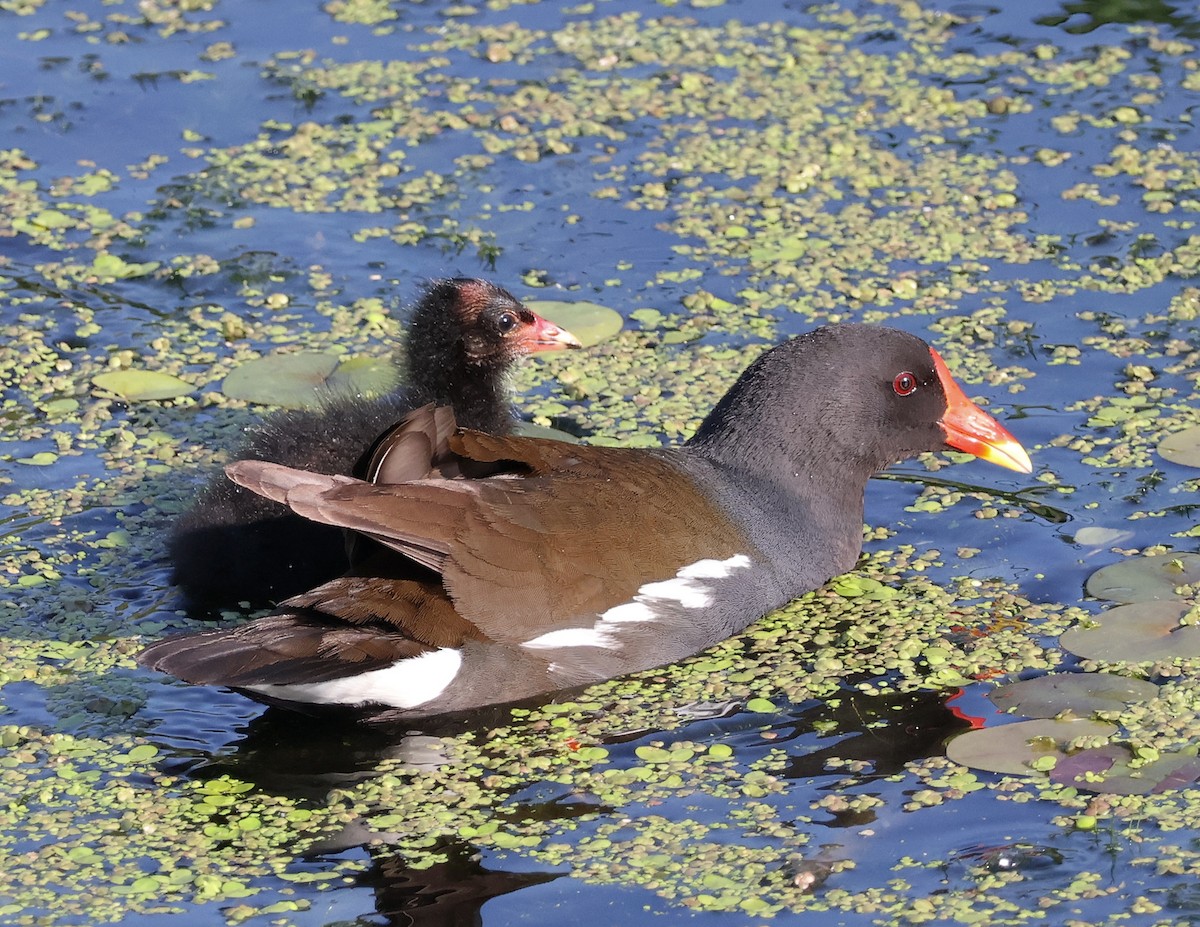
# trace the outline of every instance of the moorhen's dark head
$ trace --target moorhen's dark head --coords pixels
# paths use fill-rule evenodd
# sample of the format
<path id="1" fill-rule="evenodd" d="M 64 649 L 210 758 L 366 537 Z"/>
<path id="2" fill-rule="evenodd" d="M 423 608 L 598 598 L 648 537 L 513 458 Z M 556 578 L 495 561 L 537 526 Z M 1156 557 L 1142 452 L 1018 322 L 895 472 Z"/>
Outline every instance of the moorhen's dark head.
<path id="1" fill-rule="evenodd" d="M 917 337 L 898 330 L 867 325 L 841 324 L 813 330 L 769 351 L 748 368 L 701 425 L 691 444 L 710 449 L 716 457 L 749 465 L 752 471 L 769 472 L 786 466 L 793 474 L 831 469 L 844 475 L 846 482 L 863 479 L 894 462 L 928 451 L 953 448 L 1020 472 L 1031 472 L 1032 466 L 1023 448 L 999 423 L 967 398 L 936 351 Z"/>
<path id="2" fill-rule="evenodd" d="M 492 432 L 511 429 L 512 412 L 507 393 L 509 376 L 518 362 L 531 353 L 583 346 L 575 336 L 531 311 L 509 292 L 485 280 L 470 278 L 449 278 L 430 283 L 412 312 L 405 338 L 407 397 L 413 408 L 430 402 L 452 406 L 461 425 Z"/>
<path id="3" fill-rule="evenodd" d="M 424 369 L 435 361 L 474 377 L 480 375 L 469 368 L 502 371 L 524 355 L 563 348 L 578 348 L 583 346 L 575 336 L 533 312 L 506 290 L 485 280 L 470 278 L 450 278 L 433 282 L 426 290 L 411 316 L 406 341 L 410 370 Z"/>

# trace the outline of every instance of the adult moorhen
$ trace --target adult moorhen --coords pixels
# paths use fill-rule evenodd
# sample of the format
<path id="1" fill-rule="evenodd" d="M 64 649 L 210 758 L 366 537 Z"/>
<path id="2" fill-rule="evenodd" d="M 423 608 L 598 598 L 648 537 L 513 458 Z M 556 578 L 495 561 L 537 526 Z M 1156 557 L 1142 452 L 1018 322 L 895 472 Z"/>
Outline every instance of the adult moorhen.
<path id="1" fill-rule="evenodd" d="M 916 336 L 887 328 L 848 324 L 823 327 L 769 350 L 747 369 L 683 447 L 656 450 L 591 447 L 456 429 L 448 409 L 419 408 L 377 447 L 367 475 L 388 467 L 396 484 L 301 472 L 268 463 L 241 461 L 226 468 L 232 479 L 311 518 L 374 538 L 350 573 L 287 601 L 279 612 L 233 629 L 182 635 L 154 643 L 139 656 L 140 662 L 193 683 L 231 686 L 258 700 L 306 709 L 314 705 L 356 706 L 374 721 L 430 715 L 530 697 L 676 661 L 742 630 L 756 618 L 854 566 L 861 550 L 864 489 L 870 476 L 894 461 L 927 451 L 951 447 L 1024 473 L 1033 470 L 1025 450 L 996 420 L 968 400 L 936 352 Z"/>
<path id="2" fill-rule="evenodd" d="M 536 352 L 582 345 L 573 335 L 535 314 L 505 290 L 481 279 L 458 278 L 433 281 L 424 291 L 411 315 L 398 361 L 407 372 L 400 387 L 380 397 L 330 396 L 319 410 L 281 411 L 258 424 L 235 458 L 265 460 L 316 472 L 351 474 L 379 436 L 411 410 L 431 402 L 449 405 L 463 424 L 497 434 L 511 431 L 513 416 L 507 390 L 508 374 L 523 356 Z M 193 506 L 175 522 L 168 543 L 174 582 L 181 587 L 190 610 L 201 612 L 244 602 L 254 605 L 270 604 L 342 574 L 348 565 L 343 531 L 297 517 L 283 506 L 243 489 L 220 474 L 208 483 Z"/>

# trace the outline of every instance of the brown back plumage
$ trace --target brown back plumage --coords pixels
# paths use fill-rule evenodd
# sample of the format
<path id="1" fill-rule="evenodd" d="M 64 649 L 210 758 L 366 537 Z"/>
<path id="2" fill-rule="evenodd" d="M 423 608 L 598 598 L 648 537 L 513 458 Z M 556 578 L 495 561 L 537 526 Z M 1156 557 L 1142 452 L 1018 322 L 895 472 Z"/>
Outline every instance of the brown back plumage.
<path id="1" fill-rule="evenodd" d="M 402 483 L 374 483 L 308 474 L 257 461 L 242 461 L 228 467 L 229 476 L 242 485 L 281 501 L 306 518 L 361 533 L 439 575 L 456 614 L 487 639 L 517 644 L 553 629 L 590 626 L 605 610 L 630 601 L 640 588 L 702 558 L 725 557 L 753 550 L 748 541 L 667 456 L 632 450 L 569 445 L 552 440 L 439 429 L 447 410 L 425 407 L 412 413 L 377 452 L 378 472 L 410 474 L 417 469 L 412 449 L 421 446 L 427 475 Z M 314 608 L 350 621 L 368 620 L 365 611 L 389 626 L 411 627 L 411 620 L 389 616 L 404 609 L 403 598 L 364 594 L 361 576 L 352 575 L 290 600 L 285 605 Z M 494 471 L 483 478 L 430 476 L 430 471 L 463 473 L 485 465 Z M 384 464 L 408 454 L 409 462 L 393 470 Z M 370 569 L 380 572 L 380 555 L 374 554 Z"/>

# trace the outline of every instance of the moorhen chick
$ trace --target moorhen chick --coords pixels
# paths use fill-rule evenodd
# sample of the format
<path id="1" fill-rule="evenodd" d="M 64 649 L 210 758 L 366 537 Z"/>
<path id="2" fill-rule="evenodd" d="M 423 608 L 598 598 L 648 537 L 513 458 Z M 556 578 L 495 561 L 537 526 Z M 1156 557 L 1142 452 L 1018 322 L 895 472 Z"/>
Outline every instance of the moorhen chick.
<path id="1" fill-rule="evenodd" d="M 508 433 L 514 421 L 506 383 L 515 363 L 529 353 L 582 346 L 574 336 L 531 311 L 507 291 L 483 279 L 455 278 L 434 281 L 425 289 L 410 316 L 399 361 L 406 373 L 400 386 L 381 397 L 330 396 L 319 410 L 280 411 L 257 426 L 234 458 L 271 461 L 304 470 L 349 475 L 382 433 L 416 407 L 433 402 L 448 405 L 463 424 L 492 433 Z M 220 474 L 203 487 L 195 504 L 175 522 L 167 545 L 175 583 L 182 588 L 189 609 L 197 613 L 238 604 L 267 605 L 342 574 L 348 565 L 343 531 L 301 518 L 279 504 L 236 485 Z"/>
<path id="2" fill-rule="evenodd" d="M 683 446 L 653 450 L 582 446 L 454 428 L 451 412 L 430 406 L 415 411 L 377 447 L 367 475 L 387 464 L 401 483 L 372 483 L 245 460 L 226 467 L 232 479 L 314 520 L 360 532 L 374 541 L 348 574 L 288 600 L 278 612 L 233 629 L 173 636 L 142 651 L 140 662 L 193 683 L 230 686 L 258 700 L 310 711 L 314 705 L 354 706 L 374 721 L 426 716 L 531 697 L 677 661 L 744 629 L 755 619 L 855 566 L 861 550 L 864 491 L 869 477 L 896 460 L 949 447 L 1027 474 L 1033 469 L 1025 450 L 997 421 L 967 399 L 934 349 L 913 335 L 882 327 L 843 323 L 818 329 L 768 350 L 747 369 Z"/>

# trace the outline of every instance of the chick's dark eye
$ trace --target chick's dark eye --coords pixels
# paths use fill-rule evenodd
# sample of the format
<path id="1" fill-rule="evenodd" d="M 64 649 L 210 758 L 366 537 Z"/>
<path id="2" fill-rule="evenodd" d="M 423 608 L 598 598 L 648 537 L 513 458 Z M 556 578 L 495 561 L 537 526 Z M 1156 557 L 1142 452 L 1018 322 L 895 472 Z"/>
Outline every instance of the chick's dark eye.
<path id="1" fill-rule="evenodd" d="M 909 372 L 904 372 L 897 375 L 893 381 L 893 389 L 896 395 L 903 397 L 909 395 L 914 392 L 917 386 L 917 381 L 915 376 Z"/>
<path id="2" fill-rule="evenodd" d="M 518 319 L 512 314 L 507 312 L 500 315 L 497 320 L 498 329 L 503 333 L 508 333 L 517 325 Z"/>

